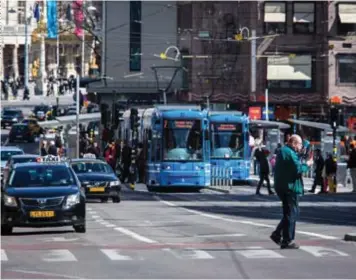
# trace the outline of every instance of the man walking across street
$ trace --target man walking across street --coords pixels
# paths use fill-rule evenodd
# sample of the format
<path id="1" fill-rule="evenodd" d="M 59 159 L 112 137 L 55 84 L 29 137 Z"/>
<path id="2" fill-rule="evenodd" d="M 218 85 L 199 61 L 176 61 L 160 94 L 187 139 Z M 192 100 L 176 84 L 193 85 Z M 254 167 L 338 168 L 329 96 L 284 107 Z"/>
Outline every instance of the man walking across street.
<path id="1" fill-rule="evenodd" d="M 303 186 L 301 178 L 302 173 L 307 172 L 309 168 L 314 162 L 310 159 L 306 164 L 302 164 L 298 154 L 302 148 L 302 140 L 300 136 L 296 135 L 292 135 L 285 146 L 281 148 L 281 152 L 277 155 L 274 179 L 274 187 L 283 205 L 283 217 L 275 230 L 270 237 L 275 243 L 281 246 L 281 249 L 297 249 L 300 247 L 294 242 L 295 234 L 296 220 L 299 214 L 299 207 L 298 202 L 299 198 L 304 192 Z"/>
<path id="2" fill-rule="evenodd" d="M 350 146 L 350 152 L 347 166 L 350 170 L 350 174 L 352 179 L 353 191 L 354 192 L 356 192 L 356 145 L 355 147 L 352 143 Z"/>

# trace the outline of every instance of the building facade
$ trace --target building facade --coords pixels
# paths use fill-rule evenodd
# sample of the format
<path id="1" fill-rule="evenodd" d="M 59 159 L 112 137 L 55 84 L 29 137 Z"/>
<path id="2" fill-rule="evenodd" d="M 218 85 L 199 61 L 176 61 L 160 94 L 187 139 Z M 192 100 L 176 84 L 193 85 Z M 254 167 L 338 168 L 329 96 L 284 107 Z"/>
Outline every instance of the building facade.
<path id="1" fill-rule="evenodd" d="M 340 97 L 343 106 L 356 106 L 356 66 L 355 62 L 356 46 L 354 30 L 356 26 L 355 8 L 356 4 L 332 1 L 310 2 L 274 1 L 200 2 L 188 2 L 181 2 L 180 29 L 180 47 L 193 54 L 210 54 L 210 57 L 190 61 L 189 91 L 182 95 L 182 100 L 187 99 L 194 102 L 209 97 L 214 102 L 226 103 L 235 108 L 245 110 L 250 107 L 259 107 L 262 114 L 267 90 L 269 105 L 272 105 L 277 118 L 282 119 L 293 116 L 301 117 L 326 116 L 328 111 L 329 99 L 334 96 Z M 256 64 L 252 58 L 253 46 L 252 33 L 256 31 Z M 239 33 L 248 40 L 233 38 Z M 256 70 L 256 77 L 252 76 L 254 66 Z"/>
<path id="2" fill-rule="evenodd" d="M 177 43 L 177 8 L 175 2 L 165 1 L 108 1 L 103 3 L 104 19 L 103 46 L 102 74 L 108 77 L 105 82 L 90 85 L 89 92 L 97 92 L 102 102 L 109 106 L 117 101 L 131 99 L 160 98 L 159 89 L 165 89 L 172 80 L 172 85 L 169 90 L 168 96 L 180 90 L 181 69 L 181 62 L 170 59 L 176 56 L 175 47 Z M 167 51 L 168 60 L 163 60 L 159 57 Z M 177 69 L 176 78 L 172 79 Z"/>
<path id="3" fill-rule="evenodd" d="M 188 1 L 166 2 L 108 2 L 106 9 L 105 56 L 104 73 L 114 79 L 92 89 L 93 91 L 106 93 L 108 97 L 121 92 L 132 93 L 158 92 L 165 87 L 157 86 L 152 66 L 180 66 L 187 70 L 177 75 L 170 89 L 169 101 L 199 103 L 206 102 L 222 104 L 224 108 L 236 109 L 249 112 L 250 108 L 255 109 L 258 118 L 263 118 L 267 95 L 270 118 L 281 120 L 295 117 L 318 121 L 327 119 L 330 105 L 330 98 L 339 97 L 346 117 L 356 115 L 356 36 L 356 3 L 336 1 L 224 1 L 207 2 Z M 165 60 L 159 59 L 159 53 L 171 45 L 177 46 L 181 54 L 180 61 Z M 158 76 L 161 82 L 168 81 L 172 74 L 172 68 L 165 73 Z M 138 10 L 141 16 L 135 14 Z M 169 55 L 174 58 L 175 53 Z"/>
<path id="4" fill-rule="evenodd" d="M 40 74 L 41 44 L 40 36 L 44 33 L 39 31 L 37 22 L 33 17 L 33 9 L 36 1 L 32 0 L 23 1 L 1 0 L 0 8 L 1 12 L 0 24 L 3 32 L 0 36 L 2 52 L 0 78 L 12 76 L 18 77 L 24 75 L 25 65 L 25 54 L 24 50 L 25 40 L 25 8 L 29 18 L 28 33 L 29 55 L 29 76 L 31 80 L 36 80 Z M 83 53 L 82 48 L 82 38 L 76 37 L 73 33 L 73 28 L 74 24 L 73 17 L 72 1 L 57 1 L 57 12 L 59 36 L 59 40 L 45 38 L 45 64 L 46 76 L 52 73 L 57 74 L 57 67 L 59 75 L 63 77 L 68 77 L 77 73 L 81 73 L 82 57 Z M 98 49 L 99 45 L 94 34 L 100 33 L 101 25 L 101 9 L 102 1 L 86 1 L 86 7 L 95 7 L 95 9 L 90 15 L 95 23 L 96 29 L 92 29 L 92 25 L 85 27 L 84 53 L 85 67 L 84 73 L 87 74 L 96 51 L 97 64 L 100 60 L 100 52 Z M 41 7 L 44 23 L 46 23 L 46 0 L 39 2 Z M 59 52 L 59 65 L 57 65 L 57 48 Z M 70 15 L 68 20 L 68 10 Z M 90 16 L 86 14 L 87 18 Z"/>

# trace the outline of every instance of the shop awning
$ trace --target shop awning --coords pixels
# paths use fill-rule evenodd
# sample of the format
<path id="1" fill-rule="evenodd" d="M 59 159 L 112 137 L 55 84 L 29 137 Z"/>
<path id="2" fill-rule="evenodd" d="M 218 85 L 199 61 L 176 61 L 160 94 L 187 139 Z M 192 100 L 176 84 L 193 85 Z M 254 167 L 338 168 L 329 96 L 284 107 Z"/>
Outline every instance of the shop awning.
<path id="1" fill-rule="evenodd" d="M 299 125 L 310 127 L 326 131 L 332 131 L 331 125 L 327 123 L 321 123 L 317 122 L 307 121 L 292 119 L 288 119 L 288 121 Z M 349 130 L 348 128 L 343 126 L 339 126 L 337 130 L 337 132 L 348 132 Z"/>
<path id="2" fill-rule="evenodd" d="M 339 16 L 341 23 L 347 23 L 345 24 L 352 23 L 356 23 L 356 4 L 339 4 L 338 7 Z"/>
<path id="3" fill-rule="evenodd" d="M 274 2 L 268 3 L 270 2 L 265 2 L 264 15 L 264 22 L 285 22 L 286 20 L 286 7 L 285 3 L 281 2 Z"/>
<path id="4" fill-rule="evenodd" d="M 294 3 L 294 9 L 293 22 L 298 23 L 309 23 L 314 22 L 314 17 L 315 7 L 314 3 Z"/>
<path id="5" fill-rule="evenodd" d="M 259 128 L 270 129 L 289 129 L 290 127 L 290 125 L 282 122 L 273 121 L 259 120 L 251 120 L 250 122 L 250 126 L 254 126 Z"/>
<path id="6" fill-rule="evenodd" d="M 287 56 L 279 57 L 268 57 L 267 65 L 267 80 L 312 80 L 312 61 L 311 56 L 297 56 L 293 58 Z"/>

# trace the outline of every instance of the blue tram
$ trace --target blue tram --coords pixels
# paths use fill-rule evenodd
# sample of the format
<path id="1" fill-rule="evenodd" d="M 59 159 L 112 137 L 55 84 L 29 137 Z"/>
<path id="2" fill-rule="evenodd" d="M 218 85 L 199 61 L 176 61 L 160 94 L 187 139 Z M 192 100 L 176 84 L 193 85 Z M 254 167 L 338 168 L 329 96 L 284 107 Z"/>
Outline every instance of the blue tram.
<path id="1" fill-rule="evenodd" d="M 212 175 L 215 171 L 226 170 L 231 170 L 231 175 L 233 180 L 240 181 L 247 180 L 249 177 L 250 166 L 249 145 L 249 117 L 242 113 L 237 111 L 208 111 L 208 117 L 210 125 L 211 143 L 211 155 L 210 157 L 211 161 Z"/>
<path id="2" fill-rule="evenodd" d="M 175 189 L 192 190 L 197 190 L 210 186 L 210 151 L 209 128 L 207 111 L 202 109 L 198 106 L 170 105 L 159 105 L 152 108 L 138 110 L 140 121 L 138 129 L 138 141 L 143 145 L 145 175 L 144 180 L 149 190 L 156 190 L 160 189 L 165 190 Z M 124 121 L 122 134 L 126 140 L 130 141 L 131 130 L 130 119 L 130 111 L 126 111 L 123 116 Z"/>

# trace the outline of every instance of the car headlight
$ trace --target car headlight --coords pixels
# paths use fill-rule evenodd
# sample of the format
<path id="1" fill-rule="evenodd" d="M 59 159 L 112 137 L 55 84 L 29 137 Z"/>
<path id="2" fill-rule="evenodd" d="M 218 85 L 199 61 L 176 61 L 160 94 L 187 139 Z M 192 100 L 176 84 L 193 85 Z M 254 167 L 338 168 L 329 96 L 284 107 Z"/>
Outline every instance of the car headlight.
<path id="1" fill-rule="evenodd" d="M 110 186 L 109 184 L 110 188 L 112 186 L 116 186 L 120 185 L 120 181 L 114 181 L 110 182 Z"/>
<path id="2" fill-rule="evenodd" d="M 12 121 L 17 122 L 19 120 L 17 118 L 13 118 Z"/>
<path id="3" fill-rule="evenodd" d="M 17 203 L 15 197 L 7 196 L 9 195 L 4 195 L 4 204 L 7 206 L 13 207 L 17 207 Z"/>
<path id="4" fill-rule="evenodd" d="M 80 193 L 76 193 L 76 194 L 69 195 L 66 200 L 66 202 L 64 206 L 65 209 L 68 209 L 73 206 L 80 203 Z"/>

